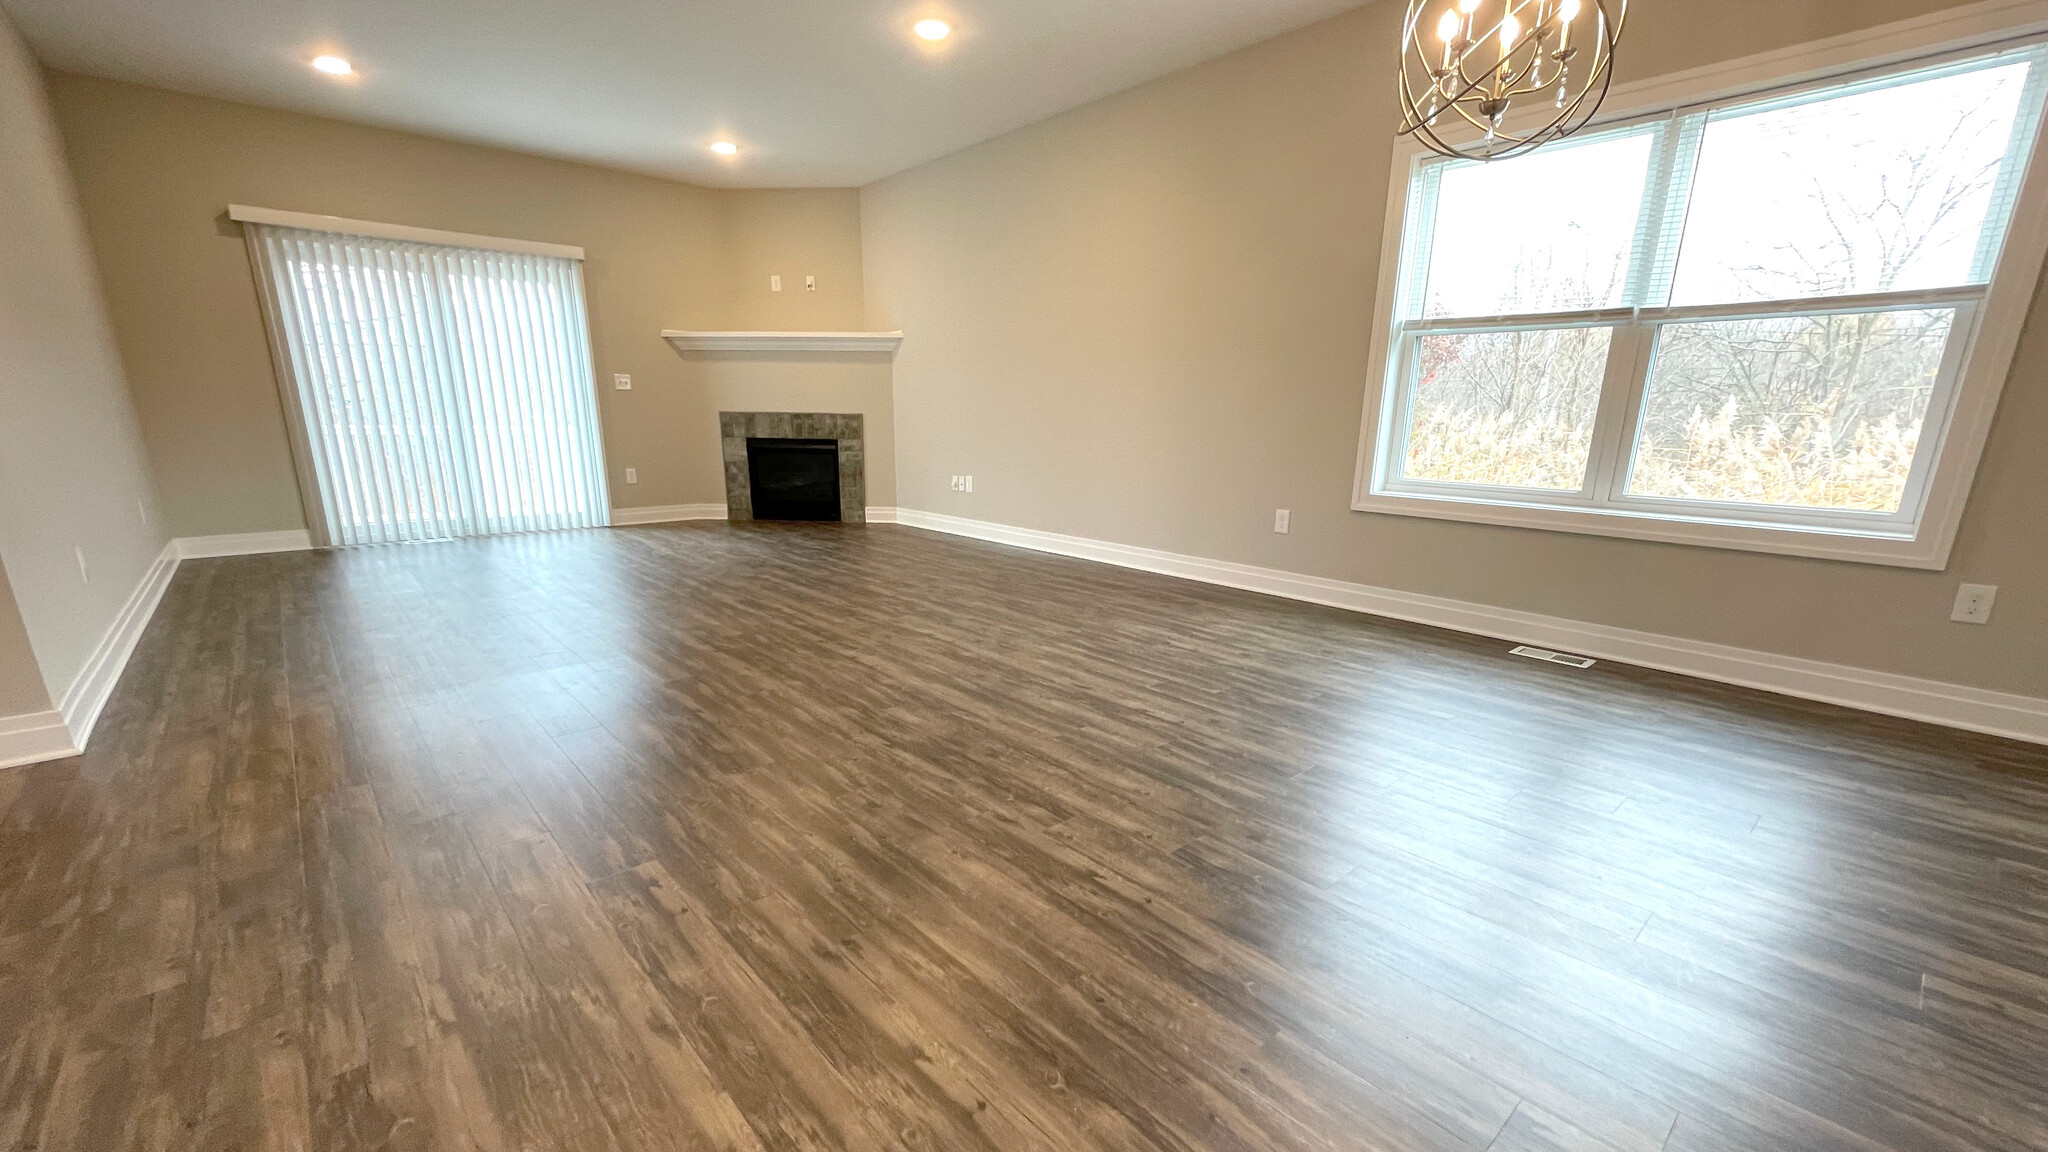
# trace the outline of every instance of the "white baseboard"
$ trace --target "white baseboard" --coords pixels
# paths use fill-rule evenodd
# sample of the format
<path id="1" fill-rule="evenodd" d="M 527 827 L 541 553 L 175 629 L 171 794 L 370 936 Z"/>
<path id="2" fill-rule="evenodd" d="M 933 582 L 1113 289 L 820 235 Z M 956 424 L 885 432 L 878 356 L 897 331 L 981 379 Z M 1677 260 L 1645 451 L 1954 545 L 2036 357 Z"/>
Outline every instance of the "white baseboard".
<path id="1" fill-rule="evenodd" d="M 298 529 L 177 538 L 172 542 L 180 558 L 189 559 L 310 550 L 313 546 L 308 529 Z"/>
<path id="2" fill-rule="evenodd" d="M 727 506 L 721 503 L 702 503 L 618 508 L 612 509 L 610 523 L 614 526 L 628 526 L 697 520 L 723 520 L 727 518 Z"/>
<path id="3" fill-rule="evenodd" d="M 2048 743 L 2048 699 L 2026 696 L 1432 596 L 903 508 L 892 519 L 905 525 L 974 538 L 1550 648 L 1875 712 L 2039 743 Z"/>
<path id="4" fill-rule="evenodd" d="M 79 755 L 82 750 L 74 741 L 61 713 L 54 709 L 40 712 L 0 717 L 0 769 Z"/>
<path id="5" fill-rule="evenodd" d="M 59 711 L 77 749 L 84 749 L 99 716 L 169 584 L 182 557 L 178 540 L 165 545 L 108 627 L 59 702 Z"/>
<path id="6" fill-rule="evenodd" d="M 182 560 L 305 550 L 313 548 L 307 529 L 175 538 L 167 542 L 107 629 L 51 715 L 58 715 L 67 733 L 67 750 L 59 755 L 75 755 L 85 748 L 99 717 Z M 0 762 L 6 759 L 5 719 L 0 719 Z"/>

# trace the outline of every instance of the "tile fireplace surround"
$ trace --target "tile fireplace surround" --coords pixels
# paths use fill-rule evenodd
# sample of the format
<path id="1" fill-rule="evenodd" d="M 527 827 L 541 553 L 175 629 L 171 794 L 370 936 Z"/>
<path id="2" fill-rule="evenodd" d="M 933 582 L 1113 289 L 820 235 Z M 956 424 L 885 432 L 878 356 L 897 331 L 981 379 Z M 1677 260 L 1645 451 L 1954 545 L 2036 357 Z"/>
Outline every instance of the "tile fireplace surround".
<path id="1" fill-rule="evenodd" d="M 865 523 L 863 415 L 855 413 L 723 412 L 719 414 L 728 519 L 735 522 L 754 520 L 746 442 L 749 437 L 774 438 L 835 439 L 838 444 L 839 483 L 842 523 Z"/>

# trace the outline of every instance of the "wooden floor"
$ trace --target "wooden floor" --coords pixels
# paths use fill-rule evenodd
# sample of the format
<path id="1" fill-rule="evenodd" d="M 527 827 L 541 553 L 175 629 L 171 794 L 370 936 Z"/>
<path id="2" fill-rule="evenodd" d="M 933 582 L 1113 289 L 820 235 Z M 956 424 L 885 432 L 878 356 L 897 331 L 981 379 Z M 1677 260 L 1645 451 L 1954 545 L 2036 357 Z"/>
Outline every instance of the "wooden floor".
<path id="1" fill-rule="evenodd" d="M 1686 1150 L 2040 1149 L 2048 1145 L 2048 759 L 2044 750 L 1605 665 L 1583 672 L 1506 657 L 1503 644 L 897 527 L 715 525 L 614 530 L 185 563 L 83 758 L 0 773 L 0 1147 L 54 1152 L 147 1149 L 723 1149 Z"/>

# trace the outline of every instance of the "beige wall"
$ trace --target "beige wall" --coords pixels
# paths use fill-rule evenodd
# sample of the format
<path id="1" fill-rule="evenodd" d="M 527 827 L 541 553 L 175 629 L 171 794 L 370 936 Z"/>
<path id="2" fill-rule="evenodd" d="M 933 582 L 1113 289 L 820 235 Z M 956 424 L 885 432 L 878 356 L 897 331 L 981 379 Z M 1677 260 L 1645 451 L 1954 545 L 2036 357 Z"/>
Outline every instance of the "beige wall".
<path id="1" fill-rule="evenodd" d="M 42 710 L 64 695 L 163 544 L 150 472 L 107 320 L 74 190 L 44 95 L 40 71 L 4 14 L 0 11 L 0 563 L 0 715 Z M 34 663 L 24 663 L 24 640 Z M 91 578 L 80 571 L 81 553 Z"/>
<path id="2" fill-rule="evenodd" d="M 1396 112 L 1390 77 L 1402 5 L 1384 0 L 872 184 L 861 193 L 869 326 L 906 330 L 895 379 L 898 502 L 920 509 L 2017 692 L 2048 696 L 2048 332 L 2036 321 L 2026 333 L 1949 571 L 1936 573 L 1353 512 L 1349 507 Z M 1632 5 L 1622 78 L 1660 74 L 1938 9 L 1940 3 L 1746 0 L 1738 3 Z M 2001 586 L 1994 623 L 1975 627 L 1946 620 L 1959 579 Z M 1292 534 L 1269 531 L 1274 508 L 1293 510 Z M 974 474 L 974 494 L 949 492 L 948 475 Z"/>
<path id="3" fill-rule="evenodd" d="M 711 384 L 658 338 L 662 328 L 854 327 L 862 314 L 857 196 L 852 190 L 726 191 L 87 77 L 52 72 L 49 82 L 174 536 L 290 529 L 304 525 L 276 387 L 240 229 L 222 216 L 230 202 L 582 246 L 613 504 L 620 507 L 723 501 L 715 412 L 719 407 L 766 407 L 789 387 L 786 372 L 766 372 L 757 390 L 744 363 Z M 861 366 L 813 365 L 812 386 L 828 398 L 863 394 Z M 768 270 L 785 275 L 785 293 L 765 293 Z M 632 391 L 612 389 L 611 374 L 631 373 Z M 801 291 L 806 272 L 820 277 L 816 294 Z M 870 472 L 893 467 L 886 457 L 869 461 Z M 636 468 L 639 483 L 624 485 L 626 467 Z"/>
<path id="4" fill-rule="evenodd" d="M 863 322 L 862 261 L 858 193 L 853 189 L 746 190 L 727 194 L 726 215 L 730 257 L 727 282 L 730 307 L 728 324 L 735 330 L 788 331 L 857 331 Z M 770 291 L 770 274 L 782 276 L 782 292 Z M 805 276 L 816 276 L 817 290 L 805 291 Z"/>
<path id="5" fill-rule="evenodd" d="M 52 704 L 25 627 L 21 620 L 4 568 L 0 565 L 0 718 L 48 711 Z"/>

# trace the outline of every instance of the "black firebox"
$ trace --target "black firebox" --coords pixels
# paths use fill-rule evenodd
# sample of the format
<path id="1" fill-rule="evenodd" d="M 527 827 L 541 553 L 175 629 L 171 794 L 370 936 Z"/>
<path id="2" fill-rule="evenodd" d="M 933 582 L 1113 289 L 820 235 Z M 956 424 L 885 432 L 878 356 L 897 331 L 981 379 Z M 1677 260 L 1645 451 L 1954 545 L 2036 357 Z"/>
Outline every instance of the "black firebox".
<path id="1" fill-rule="evenodd" d="M 841 520 L 838 450 L 836 439 L 771 438 L 751 437 L 746 439 L 753 517 L 757 520 L 836 521 Z"/>

